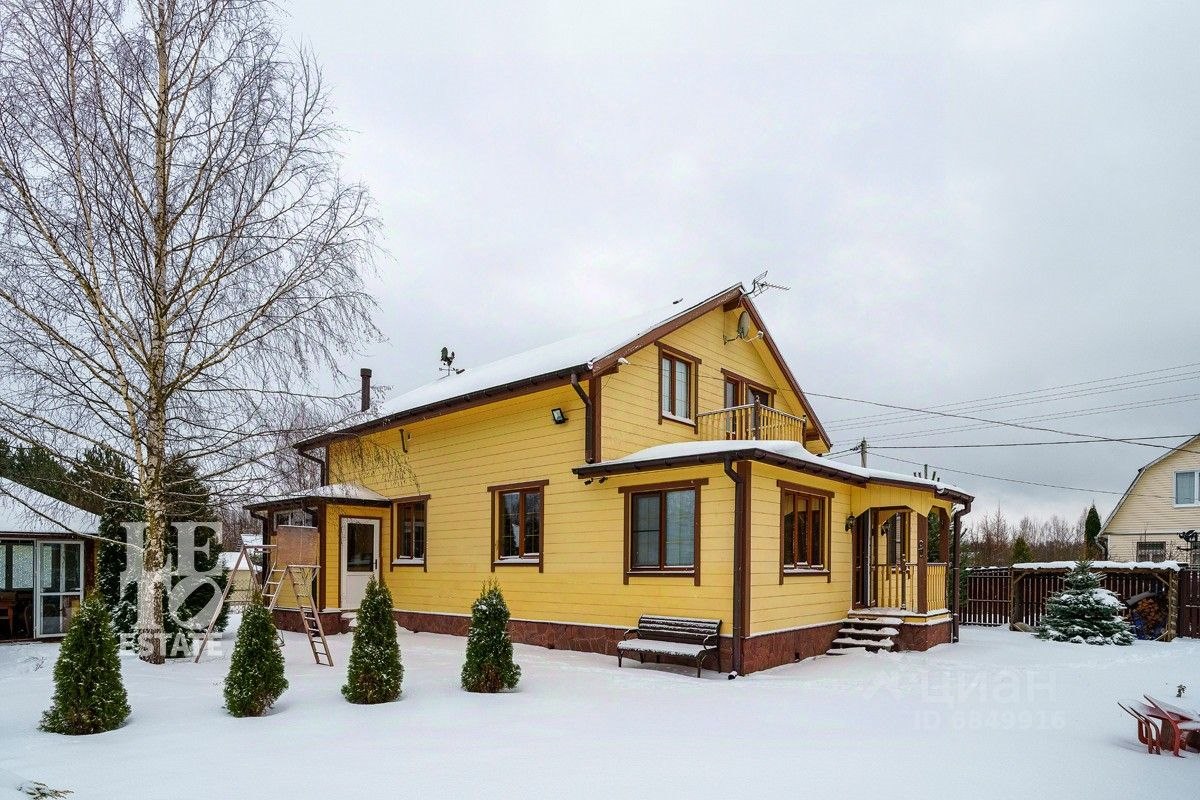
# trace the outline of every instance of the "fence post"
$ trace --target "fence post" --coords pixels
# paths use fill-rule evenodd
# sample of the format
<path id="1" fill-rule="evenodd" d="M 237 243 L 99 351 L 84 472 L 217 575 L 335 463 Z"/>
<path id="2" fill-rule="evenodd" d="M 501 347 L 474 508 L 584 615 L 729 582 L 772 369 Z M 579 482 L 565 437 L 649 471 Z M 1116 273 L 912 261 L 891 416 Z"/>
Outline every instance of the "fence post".
<path id="1" fill-rule="evenodd" d="M 1171 571 L 1168 577 L 1168 609 L 1166 626 L 1163 640 L 1169 642 L 1177 636 L 1177 626 L 1179 611 L 1179 571 Z"/>
<path id="2" fill-rule="evenodd" d="M 1019 593 L 1019 585 L 1020 577 L 1015 569 L 1011 571 L 1010 586 L 1010 620 L 1009 624 L 1010 630 L 1016 631 L 1016 624 L 1019 619 L 1018 603 Z"/>

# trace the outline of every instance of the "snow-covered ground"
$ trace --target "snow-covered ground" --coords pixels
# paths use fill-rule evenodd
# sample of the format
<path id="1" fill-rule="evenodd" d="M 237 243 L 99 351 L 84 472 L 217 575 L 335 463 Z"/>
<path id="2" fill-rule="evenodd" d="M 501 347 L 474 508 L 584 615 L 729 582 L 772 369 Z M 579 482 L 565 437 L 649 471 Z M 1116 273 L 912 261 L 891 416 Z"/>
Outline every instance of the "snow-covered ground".
<path id="1" fill-rule="evenodd" d="M 685 668 L 617 666 L 614 658 L 517 646 L 524 673 L 518 692 L 500 695 L 470 695 L 457 688 L 464 638 L 404 632 L 401 637 L 406 674 L 402 701 L 375 707 L 351 706 L 340 696 L 350 638 L 330 637 L 337 669 L 313 665 L 304 637 L 287 633 L 289 689 L 269 717 L 233 719 L 221 710 L 221 686 L 229 654 L 155 668 L 129 658 L 123 665 L 134 714 L 121 730 L 77 739 L 37 731 L 40 713 L 49 702 L 55 645 L 0 646 L 0 798 L 21 797 L 9 788 L 21 779 L 73 790 L 72 799 L 286 797 L 559 798 L 638 796 L 705 798 L 796 797 L 824 789 L 837 797 L 1105 798 L 1194 796 L 1200 783 L 1200 757 L 1150 756 L 1136 743 L 1134 722 L 1116 707 L 1115 700 L 1149 693 L 1172 700 L 1179 683 L 1190 687 L 1181 704 L 1200 707 L 1200 639 L 1106 647 L 1050 643 L 1000 629 L 964 628 L 962 643 L 922 653 L 824 657 L 730 681 L 713 672 L 698 680 Z"/>

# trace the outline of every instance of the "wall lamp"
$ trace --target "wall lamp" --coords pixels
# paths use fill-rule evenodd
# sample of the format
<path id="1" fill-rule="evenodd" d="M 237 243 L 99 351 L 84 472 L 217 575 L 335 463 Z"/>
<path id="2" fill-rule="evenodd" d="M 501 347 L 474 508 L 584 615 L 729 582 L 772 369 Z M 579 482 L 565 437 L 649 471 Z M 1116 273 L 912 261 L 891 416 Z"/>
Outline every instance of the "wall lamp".
<path id="1" fill-rule="evenodd" d="M 556 407 L 551 410 L 552 421 L 556 424 L 563 424 L 567 422 L 567 418 L 562 408 Z"/>
<path id="2" fill-rule="evenodd" d="M 851 531 L 855 526 L 856 522 L 856 518 L 853 514 L 847 516 L 845 527 L 845 531 Z"/>

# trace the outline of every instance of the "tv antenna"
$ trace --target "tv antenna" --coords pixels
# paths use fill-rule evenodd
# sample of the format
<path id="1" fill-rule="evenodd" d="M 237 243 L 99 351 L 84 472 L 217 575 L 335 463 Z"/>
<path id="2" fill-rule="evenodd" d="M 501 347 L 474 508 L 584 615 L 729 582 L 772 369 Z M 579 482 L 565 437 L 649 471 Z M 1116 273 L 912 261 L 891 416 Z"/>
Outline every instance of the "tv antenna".
<path id="1" fill-rule="evenodd" d="M 464 372 L 463 368 L 454 368 L 452 365 L 456 355 L 453 351 L 449 351 L 448 347 L 442 347 L 440 357 L 442 364 L 439 368 L 445 375 L 460 374 Z"/>
<path id="2" fill-rule="evenodd" d="M 771 289 L 776 289 L 784 291 L 790 290 L 790 287 L 780 285 L 769 282 L 766 279 L 769 271 L 764 271 L 753 278 L 750 292 L 748 294 L 749 297 L 756 297 Z"/>

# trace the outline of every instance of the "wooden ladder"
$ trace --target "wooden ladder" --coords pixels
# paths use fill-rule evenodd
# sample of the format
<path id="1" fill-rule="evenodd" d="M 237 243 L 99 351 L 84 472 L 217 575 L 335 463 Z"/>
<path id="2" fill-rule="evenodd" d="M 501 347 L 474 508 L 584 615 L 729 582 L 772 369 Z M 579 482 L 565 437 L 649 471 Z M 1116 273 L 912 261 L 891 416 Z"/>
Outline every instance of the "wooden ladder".
<path id="1" fill-rule="evenodd" d="M 289 565 L 284 569 L 290 578 L 301 619 L 316 663 L 332 667 L 333 662 L 322 626 L 319 614 L 316 609 L 311 588 L 319 575 L 320 567 L 316 565 Z"/>
<path id="2" fill-rule="evenodd" d="M 224 608 L 234 584 L 232 576 L 244 562 L 250 574 L 252 590 L 262 594 L 265 602 L 266 594 L 264 587 L 260 582 L 257 569 L 251 558 L 251 553 L 257 553 L 261 555 L 273 549 L 275 545 L 251 544 L 243 543 L 239 551 L 239 555 L 231 571 L 231 576 L 222 592 L 220 604 L 217 608 L 217 612 L 208 625 L 203 638 L 194 658 L 194 663 L 198 663 L 211 637 L 220 614 L 220 609 Z M 273 597 L 270 605 L 274 605 Z M 272 575 L 276 572 L 273 568 Z"/>

